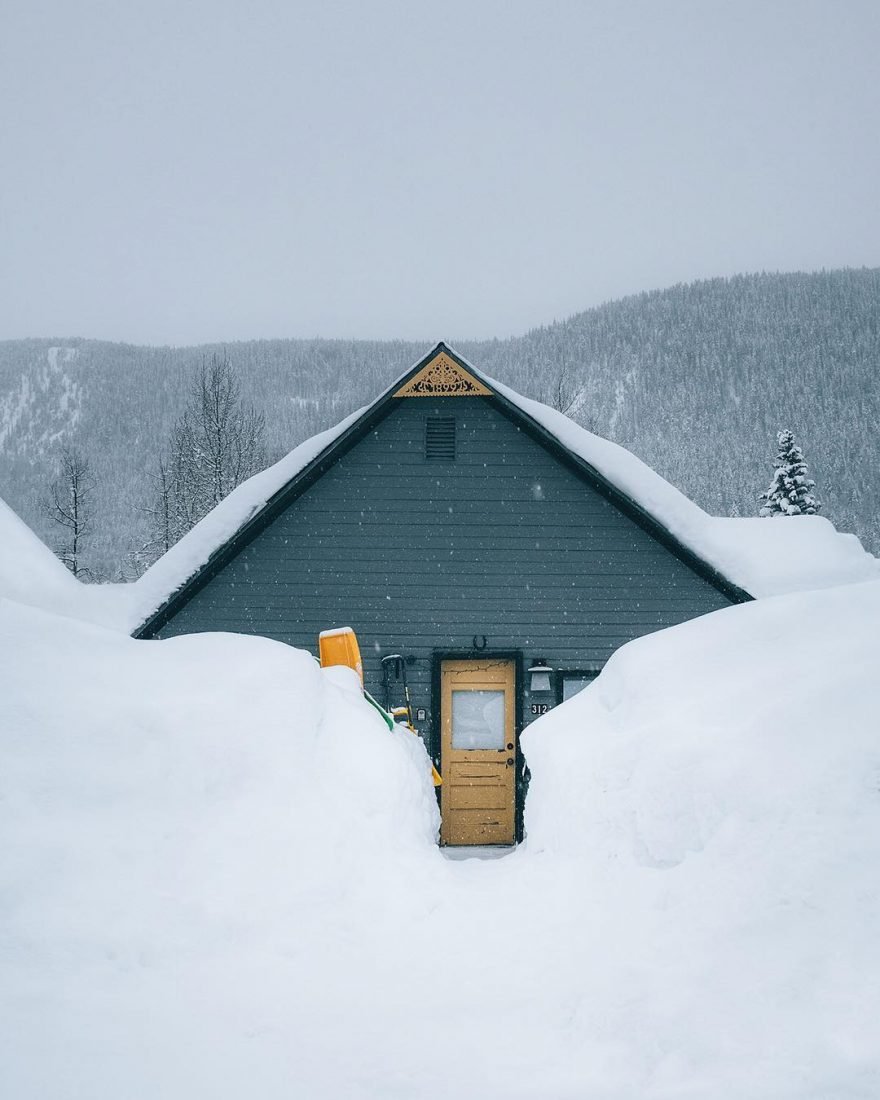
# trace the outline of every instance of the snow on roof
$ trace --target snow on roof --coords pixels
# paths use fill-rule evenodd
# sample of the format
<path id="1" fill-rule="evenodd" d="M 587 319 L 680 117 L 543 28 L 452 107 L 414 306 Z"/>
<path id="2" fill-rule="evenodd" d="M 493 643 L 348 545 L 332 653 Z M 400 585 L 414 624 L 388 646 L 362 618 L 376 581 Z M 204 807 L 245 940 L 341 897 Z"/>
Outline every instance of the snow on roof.
<path id="1" fill-rule="evenodd" d="M 244 482 L 235 489 L 160 558 L 131 586 L 132 596 L 126 628 L 130 631 L 136 629 L 209 560 L 213 553 L 224 545 L 281 489 L 309 465 L 368 410 L 364 407 L 351 414 L 333 427 L 304 441 L 276 463 Z"/>
<path id="2" fill-rule="evenodd" d="M 855 535 L 838 532 L 826 518 L 818 516 L 755 517 L 733 518 L 711 516 L 631 452 L 582 428 L 562 413 L 518 394 L 508 387 L 483 375 L 483 380 L 562 443 L 567 449 L 585 461 L 659 522 L 686 547 L 730 581 L 757 598 L 880 578 L 880 561 L 865 550 Z"/>
<path id="3" fill-rule="evenodd" d="M 828 520 L 815 516 L 774 518 L 723 518 L 710 516 L 631 452 L 584 429 L 560 412 L 522 395 L 485 375 L 453 351 L 468 370 L 607 479 L 676 537 L 683 545 L 733 583 L 757 597 L 880 578 L 880 562 L 864 550 L 856 536 L 838 533 Z M 240 485 L 131 585 L 120 624 L 131 632 L 161 607 L 280 490 L 321 455 L 373 406 L 364 406 L 328 430 L 306 440 L 278 462 Z M 411 372 L 447 346 L 441 344 L 401 375 L 373 404 L 389 396 Z"/>

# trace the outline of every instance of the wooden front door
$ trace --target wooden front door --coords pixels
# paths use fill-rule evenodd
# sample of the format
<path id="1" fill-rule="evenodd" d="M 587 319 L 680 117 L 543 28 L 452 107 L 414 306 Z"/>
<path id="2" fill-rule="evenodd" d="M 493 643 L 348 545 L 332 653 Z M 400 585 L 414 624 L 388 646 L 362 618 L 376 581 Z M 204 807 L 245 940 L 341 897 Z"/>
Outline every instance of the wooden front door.
<path id="1" fill-rule="evenodd" d="M 445 660 L 441 662 L 441 771 L 444 778 L 441 788 L 441 845 L 513 845 L 515 833 L 515 663 L 511 660 L 486 658 L 471 660 Z"/>

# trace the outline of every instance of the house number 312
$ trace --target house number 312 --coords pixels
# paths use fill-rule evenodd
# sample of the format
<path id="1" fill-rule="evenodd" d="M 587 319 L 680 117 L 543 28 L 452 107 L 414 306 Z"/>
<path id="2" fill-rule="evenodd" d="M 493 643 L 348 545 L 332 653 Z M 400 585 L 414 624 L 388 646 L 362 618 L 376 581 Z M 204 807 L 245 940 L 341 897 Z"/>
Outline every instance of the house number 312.
<path id="1" fill-rule="evenodd" d="M 550 708 L 550 703 L 532 703 L 530 706 L 531 715 L 541 715 L 546 714 Z"/>

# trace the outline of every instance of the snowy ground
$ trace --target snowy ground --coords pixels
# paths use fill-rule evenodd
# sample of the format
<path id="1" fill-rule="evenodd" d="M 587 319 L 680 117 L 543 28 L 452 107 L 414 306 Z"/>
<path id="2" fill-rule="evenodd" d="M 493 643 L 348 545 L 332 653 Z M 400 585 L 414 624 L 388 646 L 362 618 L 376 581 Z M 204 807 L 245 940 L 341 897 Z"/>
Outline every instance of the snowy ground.
<path id="1" fill-rule="evenodd" d="M 0 1096 L 23 1100 L 136 1100 L 257 1097 L 704 1098 L 874 1098 L 880 1094 L 880 642 L 880 584 L 873 582 L 735 607 L 624 647 L 592 688 L 531 727 L 524 741 L 533 773 L 524 846 L 499 860 L 446 860 L 434 845 L 437 820 L 427 761 L 411 734 L 390 734 L 342 674 L 322 673 L 304 653 L 264 640 L 214 634 L 143 643 L 8 602 L 0 602 L 0 952 Z"/>

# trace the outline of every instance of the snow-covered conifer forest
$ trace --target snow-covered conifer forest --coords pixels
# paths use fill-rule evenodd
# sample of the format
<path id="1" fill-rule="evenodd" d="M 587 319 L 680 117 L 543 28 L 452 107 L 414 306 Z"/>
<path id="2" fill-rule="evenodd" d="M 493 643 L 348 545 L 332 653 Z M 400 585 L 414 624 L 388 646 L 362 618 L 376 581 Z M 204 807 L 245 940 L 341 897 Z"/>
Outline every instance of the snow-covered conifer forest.
<path id="1" fill-rule="evenodd" d="M 455 333 L 426 333 L 423 343 L 331 340 L 270 340 L 189 348 L 141 347 L 66 337 L 0 343 L 0 485 L 7 500 L 51 544 L 58 540 L 40 505 L 65 445 L 82 448 L 95 481 L 91 539 L 83 564 L 105 578 L 133 574 L 133 555 L 149 541 L 157 464 L 186 403 L 201 363 L 225 353 L 240 377 L 243 399 L 265 418 L 266 457 L 270 461 L 372 399 L 438 338 L 448 338 L 482 370 L 520 391 L 564 410 L 585 426 L 628 447 L 713 514 L 753 515 L 772 472 L 779 430 L 790 428 L 805 451 L 824 514 L 840 529 L 857 533 L 869 549 L 880 550 L 880 269 L 844 269 L 811 274 L 759 274 L 709 280 L 624 298 L 512 338 L 470 343 Z"/>

